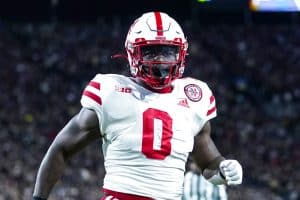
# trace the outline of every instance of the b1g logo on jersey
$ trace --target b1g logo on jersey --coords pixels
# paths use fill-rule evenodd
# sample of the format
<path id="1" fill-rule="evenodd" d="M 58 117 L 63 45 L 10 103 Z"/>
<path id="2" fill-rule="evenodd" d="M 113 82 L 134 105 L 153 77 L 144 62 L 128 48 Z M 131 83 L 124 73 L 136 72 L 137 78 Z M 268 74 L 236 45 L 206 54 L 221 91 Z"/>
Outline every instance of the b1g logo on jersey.
<path id="1" fill-rule="evenodd" d="M 117 86 L 116 84 L 115 89 L 115 91 L 125 93 L 131 93 L 132 91 L 132 89 L 128 87 Z"/>
<path id="2" fill-rule="evenodd" d="M 189 99 L 194 102 L 200 101 L 202 97 L 202 91 L 200 87 L 198 85 L 194 84 L 189 84 L 184 87 L 184 91 L 186 95 L 188 98 Z"/>

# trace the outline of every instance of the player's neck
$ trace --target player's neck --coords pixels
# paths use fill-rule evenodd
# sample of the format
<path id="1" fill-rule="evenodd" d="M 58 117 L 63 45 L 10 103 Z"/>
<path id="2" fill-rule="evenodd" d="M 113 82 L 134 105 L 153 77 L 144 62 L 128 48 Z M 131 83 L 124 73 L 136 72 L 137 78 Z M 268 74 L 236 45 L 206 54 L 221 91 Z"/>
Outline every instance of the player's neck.
<path id="1" fill-rule="evenodd" d="M 160 89 L 156 89 L 152 88 L 145 83 L 143 81 L 136 78 L 133 78 L 131 79 L 139 85 L 151 91 L 158 93 L 171 93 L 173 89 L 173 86 L 171 85 L 168 86 Z"/>

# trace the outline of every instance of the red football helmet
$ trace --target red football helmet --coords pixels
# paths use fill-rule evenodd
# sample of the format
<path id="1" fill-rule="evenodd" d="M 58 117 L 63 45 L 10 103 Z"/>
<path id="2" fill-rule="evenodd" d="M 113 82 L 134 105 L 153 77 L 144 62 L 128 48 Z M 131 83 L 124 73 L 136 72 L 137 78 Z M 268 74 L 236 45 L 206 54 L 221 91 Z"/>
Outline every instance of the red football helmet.
<path id="1" fill-rule="evenodd" d="M 185 57 L 187 52 L 188 44 L 180 25 L 172 18 L 166 14 L 161 12 L 150 12 L 144 14 L 132 24 L 127 35 L 125 46 L 127 52 L 131 75 L 140 79 L 153 89 L 161 89 L 170 85 L 171 81 L 182 76 L 185 65 Z"/>

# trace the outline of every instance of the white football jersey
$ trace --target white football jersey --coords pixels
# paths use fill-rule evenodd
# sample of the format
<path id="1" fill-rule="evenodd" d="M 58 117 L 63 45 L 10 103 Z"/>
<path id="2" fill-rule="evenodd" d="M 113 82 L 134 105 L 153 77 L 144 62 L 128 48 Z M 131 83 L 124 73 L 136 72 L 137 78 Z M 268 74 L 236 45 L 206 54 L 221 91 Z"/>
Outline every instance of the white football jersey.
<path id="1" fill-rule="evenodd" d="M 94 110 L 97 114 L 99 120 L 101 133 L 103 137 L 103 151 L 105 162 L 106 175 L 105 175 L 103 188 L 124 193 L 139 195 L 158 199 L 179 200 L 182 196 L 185 165 L 189 153 L 193 150 L 194 136 L 197 135 L 207 121 L 216 116 L 216 109 L 214 96 L 205 82 L 190 78 L 177 79 L 173 81 L 173 90 L 169 93 L 156 93 L 145 88 L 136 83 L 133 79 L 125 76 L 113 74 L 98 74 L 88 85 L 85 89 L 81 99 L 81 103 L 83 107 Z"/>

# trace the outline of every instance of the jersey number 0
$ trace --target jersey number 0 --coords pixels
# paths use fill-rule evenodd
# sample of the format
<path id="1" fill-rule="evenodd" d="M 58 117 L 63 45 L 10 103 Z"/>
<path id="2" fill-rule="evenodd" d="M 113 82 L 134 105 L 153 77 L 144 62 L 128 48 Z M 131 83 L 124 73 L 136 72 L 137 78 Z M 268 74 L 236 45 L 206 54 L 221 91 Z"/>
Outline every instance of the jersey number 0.
<path id="1" fill-rule="evenodd" d="M 171 139 L 173 134 L 172 129 L 172 119 L 168 113 L 157 109 L 152 108 L 148 108 L 147 110 L 143 112 L 143 128 L 142 151 L 147 158 L 163 160 L 171 153 Z"/>

